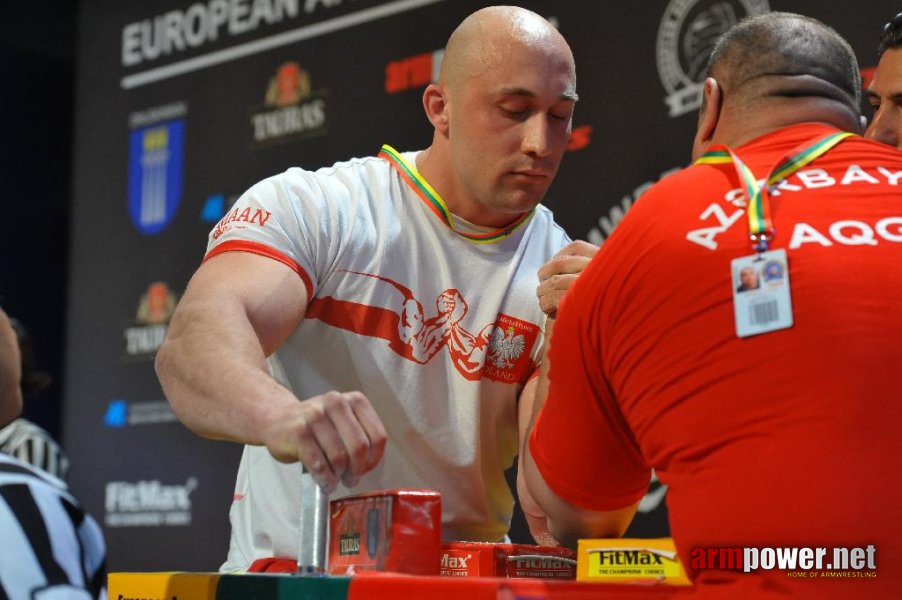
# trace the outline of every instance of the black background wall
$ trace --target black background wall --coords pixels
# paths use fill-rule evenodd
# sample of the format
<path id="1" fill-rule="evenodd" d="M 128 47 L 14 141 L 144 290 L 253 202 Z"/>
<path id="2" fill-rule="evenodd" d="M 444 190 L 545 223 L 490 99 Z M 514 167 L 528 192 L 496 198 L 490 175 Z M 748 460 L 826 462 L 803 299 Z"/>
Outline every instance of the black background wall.
<path id="1" fill-rule="evenodd" d="M 112 3 L 84 0 L 80 3 L 44 0 L 5 7 L 0 26 L 0 112 L 4 116 L 0 166 L 6 194 L 0 265 L 0 303 L 32 330 L 40 366 L 54 374 L 55 385 L 28 403 L 27 414 L 61 437 L 73 460 L 71 485 L 105 528 L 112 570 L 215 570 L 226 552 L 228 511 L 239 447 L 196 438 L 174 420 L 152 371 L 152 358 L 175 302 L 203 253 L 207 233 L 237 195 L 258 179 L 294 165 L 314 168 L 353 156 L 374 154 L 384 141 L 404 151 L 427 145 L 431 133 L 420 109 L 420 96 L 432 73 L 432 64 L 456 22 L 488 1 L 303 0 L 263 3 L 298 7 L 298 13 L 230 36 L 222 27 L 215 39 L 153 58 L 122 49 L 127 28 L 173 11 L 188 12 L 229 2 L 172 0 Z M 878 29 L 900 7 L 893 1 L 826 3 L 815 0 L 681 0 L 623 3 L 588 0 L 528 0 L 520 4 L 554 20 L 570 42 L 577 59 L 580 96 L 572 147 L 546 202 L 572 236 L 601 243 L 641 192 L 665 173 L 686 165 L 696 117 L 691 87 L 717 29 L 750 12 L 773 9 L 808 13 L 836 27 L 856 48 L 863 68 L 873 67 Z M 310 105 L 304 131 L 257 139 L 253 125 L 280 109 L 266 104 L 266 91 L 281 65 L 297 62 L 313 93 L 290 106 Z M 648 504 L 633 530 L 638 535 L 666 535 L 666 513 L 655 485 Z M 210 56 L 222 61 L 175 75 L 156 69 L 191 64 Z M 395 12 L 354 25 L 353 19 L 383 8 Z M 526 542 L 525 529 L 517 522 L 513 537 Z M 161 171 L 145 179 L 154 160 Z M 233 6 L 253 6 L 249 0 L 234 0 Z"/>
<path id="2" fill-rule="evenodd" d="M 34 0 L 5 5 L 0 18 L 0 178 L 2 184 L 4 224 L 0 242 L 0 306 L 26 326 L 32 338 L 37 366 L 54 377 L 49 388 L 27 399 L 23 415 L 40 423 L 54 435 L 60 435 L 65 329 L 65 307 L 68 254 L 74 101 L 76 5 L 68 0 Z"/>

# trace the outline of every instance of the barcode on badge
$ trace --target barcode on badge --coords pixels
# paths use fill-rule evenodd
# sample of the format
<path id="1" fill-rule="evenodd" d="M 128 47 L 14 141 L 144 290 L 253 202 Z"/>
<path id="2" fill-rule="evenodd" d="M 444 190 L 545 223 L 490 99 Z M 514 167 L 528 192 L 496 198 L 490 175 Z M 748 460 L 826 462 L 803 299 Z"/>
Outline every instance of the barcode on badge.
<path id="1" fill-rule="evenodd" d="M 774 300 L 769 301 L 749 304 L 750 318 L 750 323 L 755 326 L 765 325 L 779 320 L 778 302 Z"/>

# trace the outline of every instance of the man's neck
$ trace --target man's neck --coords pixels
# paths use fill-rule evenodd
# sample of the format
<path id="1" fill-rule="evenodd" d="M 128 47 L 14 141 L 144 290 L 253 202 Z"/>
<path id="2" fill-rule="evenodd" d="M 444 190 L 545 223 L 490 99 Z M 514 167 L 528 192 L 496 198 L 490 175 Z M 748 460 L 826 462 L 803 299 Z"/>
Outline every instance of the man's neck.
<path id="1" fill-rule="evenodd" d="M 860 122 L 855 114 L 844 105 L 828 98 L 806 98 L 802 100 L 793 98 L 766 98 L 741 111 L 725 112 L 722 116 L 712 144 L 723 144 L 729 147 L 738 147 L 773 131 L 802 123 L 819 123 L 842 130 L 860 134 Z"/>
<path id="2" fill-rule="evenodd" d="M 419 173 L 439 195 L 452 215 L 460 218 L 477 227 L 492 228 L 503 228 L 519 219 L 523 213 L 507 213 L 488 210 L 476 200 L 466 201 L 466 194 L 452 176 L 448 167 L 452 164 L 450 156 L 444 153 L 441 148 L 434 144 L 418 154 L 415 161 L 415 165 Z"/>

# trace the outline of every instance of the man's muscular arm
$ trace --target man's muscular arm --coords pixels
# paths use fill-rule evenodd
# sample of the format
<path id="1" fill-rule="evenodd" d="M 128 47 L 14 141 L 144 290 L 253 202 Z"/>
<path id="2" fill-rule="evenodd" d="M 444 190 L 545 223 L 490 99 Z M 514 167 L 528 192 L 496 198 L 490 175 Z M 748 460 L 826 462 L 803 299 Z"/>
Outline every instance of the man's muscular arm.
<path id="1" fill-rule="evenodd" d="M 228 252 L 209 259 L 196 271 L 170 323 L 167 337 L 156 358 L 156 372 L 175 413 L 186 426 L 203 436 L 265 446 L 279 462 L 303 462 L 321 485 L 329 491 L 341 480 L 350 487 L 380 460 L 386 439 L 385 429 L 366 397 L 358 392 L 335 391 L 301 401 L 269 375 L 265 360 L 296 328 L 305 314 L 308 298 L 300 276 L 279 261 L 243 252 Z"/>
<path id="2" fill-rule="evenodd" d="M 521 394 L 518 406 L 519 434 L 519 445 L 517 487 L 518 497 L 532 535 L 538 544 L 545 545 L 559 545 L 557 541 L 550 533 L 545 511 L 539 504 L 527 485 L 526 475 L 527 471 L 528 435 L 531 430 L 534 413 L 538 410 L 537 401 L 541 404 L 547 390 L 547 380 L 535 377 L 528 382 Z M 547 352 L 550 330 L 555 315 L 566 292 L 598 251 L 598 246 L 577 239 L 563 248 L 550 260 L 541 267 L 537 274 L 540 282 L 536 290 L 541 310 L 549 316 L 545 339 L 545 352 Z M 542 369 L 547 368 L 545 364 L 544 351 Z"/>
<path id="3" fill-rule="evenodd" d="M 529 436 L 547 395 L 549 362 L 548 355 L 555 316 L 566 293 L 599 250 L 597 246 L 577 239 L 564 247 L 538 271 L 539 284 L 537 290 L 540 307 L 548 317 L 545 330 L 545 343 L 539 377 L 534 379 L 531 393 L 524 399 L 521 395 L 520 414 L 520 449 L 517 485 L 524 513 L 532 512 L 526 517 L 537 543 L 550 545 L 559 543 L 574 547 L 579 537 L 610 537 L 622 535 L 634 515 L 637 505 L 614 511 L 596 512 L 577 507 L 559 497 L 546 483 L 529 452 Z"/>
<path id="4" fill-rule="evenodd" d="M 521 392 L 518 405 L 519 446 L 517 479 L 516 483 L 518 499 L 531 534 L 538 545 L 557 546 L 561 544 L 550 534 L 545 512 L 536 501 L 527 485 L 525 460 L 535 397 L 537 390 L 538 377 L 532 377 Z"/>
<path id="5" fill-rule="evenodd" d="M 545 330 L 546 337 L 539 377 L 534 378 L 534 392 L 527 405 L 521 406 L 521 439 L 518 478 L 518 489 L 524 489 L 536 515 L 543 515 L 546 534 L 545 540 L 536 538 L 539 543 L 546 543 L 550 539 L 570 547 L 575 547 L 579 538 L 621 537 L 635 514 L 639 503 L 612 511 L 595 511 L 577 506 L 562 498 L 549 487 L 531 454 L 529 446 L 529 437 L 548 394 L 548 373 L 550 366 L 548 356 L 555 319 L 548 318 Z M 523 414 L 528 409 L 529 415 Z M 579 460 L 579 456 L 572 459 Z"/>

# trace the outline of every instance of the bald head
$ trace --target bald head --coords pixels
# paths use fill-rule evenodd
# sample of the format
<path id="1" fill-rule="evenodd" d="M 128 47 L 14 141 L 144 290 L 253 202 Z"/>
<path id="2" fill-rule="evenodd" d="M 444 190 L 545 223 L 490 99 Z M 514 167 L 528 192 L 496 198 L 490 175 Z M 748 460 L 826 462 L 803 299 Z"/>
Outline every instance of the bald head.
<path id="1" fill-rule="evenodd" d="M 708 75 L 718 80 L 727 98 L 734 101 L 749 102 L 770 98 L 822 98 L 839 102 L 857 115 L 861 98 L 861 82 L 856 58 L 849 44 L 831 28 L 813 18 L 784 12 L 773 12 L 746 18 L 724 35 L 714 47 L 708 65 Z"/>
<path id="2" fill-rule="evenodd" d="M 556 174 L 570 137 L 576 100 L 576 76 L 572 52 L 563 37 L 547 20 L 530 11 L 512 6 L 495 6 L 482 9 L 468 16 L 454 31 L 446 46 L 438 83 L 428 85 L 423 94 L 423 107 L 434 128 L 432 145 L 417 156 L 417 169 L 439 194 L 453 214 L 473 224 L 488 227 L 506 226 L 534 208 L 543 198 Z"/>
<path id="3" fill-rule="evenodd" d="M 513 47 L 525 47 L 560 57 L 569 63 L 575 77 L 575 67 L 571 50 L 562 35 L 546 20 L 538 14 L 522 8 L 511 6 L 491 6 L 472 13 L 453 32 L 447 44 L 440 71 L 440 82 L 453 88 L 466 79 L 474 76 L 478 76 L 502 64 Z"/>

